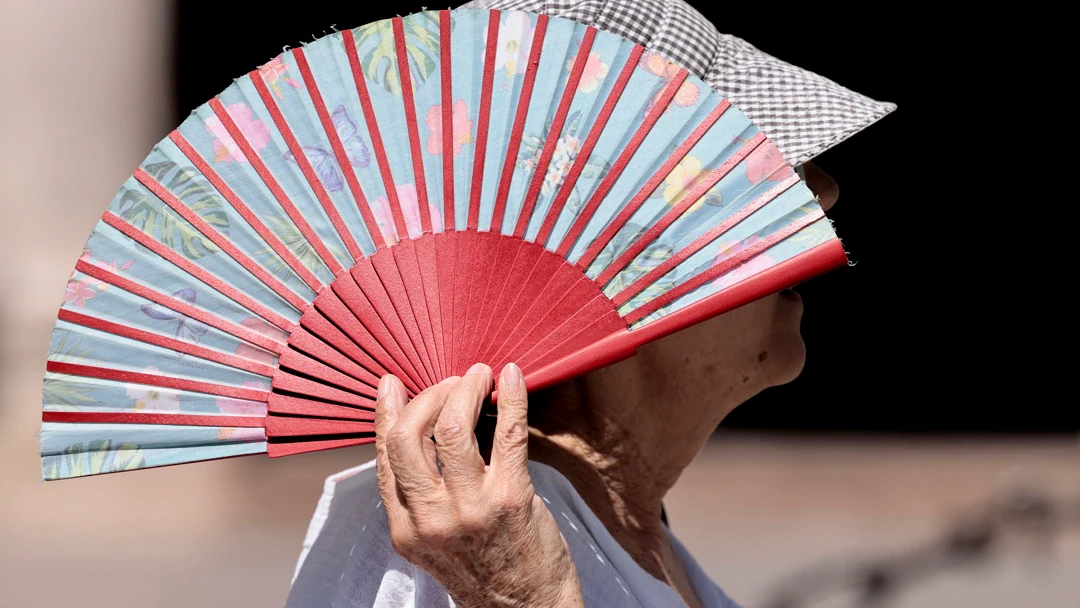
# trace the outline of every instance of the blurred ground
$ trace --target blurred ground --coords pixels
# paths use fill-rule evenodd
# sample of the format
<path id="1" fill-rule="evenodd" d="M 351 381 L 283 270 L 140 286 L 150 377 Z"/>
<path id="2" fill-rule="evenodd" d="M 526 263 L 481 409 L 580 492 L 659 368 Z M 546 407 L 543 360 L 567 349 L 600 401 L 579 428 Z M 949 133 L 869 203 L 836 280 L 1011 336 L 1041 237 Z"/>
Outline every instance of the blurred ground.
<path id="1" fill-rule="evenodd" d="M 282 604 L 308 521 L 326 475 L 370 458 L 371 450 L 360 448 L 273 461 L 259 457 L 47 484 L 39 484 L 35 434 L 39 423 L 39 393 L 49 332 L 70 271 L 93 224 L 121 182 L 155 141 L 167 133 L 170 95 L 164 70 L 168 13 L 163 4 L 127 0 L 24 2 L 0 0 L 0 56 L 8 57 L 0 84 L 0 240 L 8 254 L 0 272 L 0 598 L 2 607 L 79 605 L 83 608 L 141 606 L 273 606 Z M 889 553 L 932 539 L 953 515 L 980 505 L 996 492 L 1003 478 L 1030 477 L 1059 492 L 1080 492 L 1080 451 L 1075 440 L 958 440 L 812 439 L 726 434 L 718 437 L 685 475 L 666 503 L 674 530 L 729 593 L 748 606 L 760 605 L 772 584 L 789 573 L 833 557 Z M 1075 533 L 1049 560 L 1011 554 L 986 568 L 943 577 L 902 597 L 899 607 L 1080 606 L 1080 544 Z"/>

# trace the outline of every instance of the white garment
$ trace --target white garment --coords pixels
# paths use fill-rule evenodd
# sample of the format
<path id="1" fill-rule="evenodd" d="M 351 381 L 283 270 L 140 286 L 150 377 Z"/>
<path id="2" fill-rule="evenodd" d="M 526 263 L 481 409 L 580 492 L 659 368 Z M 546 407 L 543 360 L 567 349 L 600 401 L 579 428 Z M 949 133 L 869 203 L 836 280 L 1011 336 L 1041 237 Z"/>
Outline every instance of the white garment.
<path id="1" fill-rule="evenodd" d="M 295 574 L 287 606 L 301 608 L 374 606 L 378 608 L 451 608 L 454 604 L 445 590 L 422 570 L 399 557 L 391 548 L 386 515 L 379 497 L 373 461 L 329 477 L 309 528 Z M 538 494 L 542 497 L 558 523 L 574 559 L 587 607 L 627 606 L 652 608 L 684 605 L 673 589 L 643 570 L 613 538 L 563 475 L 544 464 L 529 462 L 529 471 Z M 738 608 L 701 569 L 695 560 L 669 531 L 671 541 L 704 608 Z"/>

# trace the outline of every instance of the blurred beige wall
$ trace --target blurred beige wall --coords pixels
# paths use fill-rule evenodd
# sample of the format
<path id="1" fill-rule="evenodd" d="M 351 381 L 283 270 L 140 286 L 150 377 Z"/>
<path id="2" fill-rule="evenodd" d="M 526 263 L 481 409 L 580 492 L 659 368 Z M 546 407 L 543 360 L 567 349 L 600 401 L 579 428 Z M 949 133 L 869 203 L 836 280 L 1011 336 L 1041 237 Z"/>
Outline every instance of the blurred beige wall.
<path id="1" fill-rule="evenodd" d="M 183 606 L 273 606 L 282 604 L 308 520 L 326 475 L 370 458 L 370 448 L 359 448 L 273 461 L 259 457 L 45 484 L 39 483 L 36 449 L 41 381 L 49 334 L 70 271 L 90 230 L 122 181 L 170 126 L 169 11 L 166 3 L 135 0 L 0 0 L 0 207 L 0 241 L 8 251 L 0 275 L 0 606 L 162 607 Z M 673 527 L 714 577 L 735 597 L 753 607 L 763 601 L 771 584 L 784 574 L 829 557 L 890 552 L 932 538 L 950 514 L 990 497 L 1003 474 L 1024 469 L 1056 491 L 1080 490 L 1080 462 L 1075 442 L 957 442 L 808 441 L 728 434 L 710 446 L 680 482 L 667 503 Z M 903 597 L 899 608 L 962 606 L 1080 606 L 1080 552 L 1075 543 L 1062 545 L 1060 555 L 1044 563 L 1009 556 L 994 567 L 937 581 Z"/>

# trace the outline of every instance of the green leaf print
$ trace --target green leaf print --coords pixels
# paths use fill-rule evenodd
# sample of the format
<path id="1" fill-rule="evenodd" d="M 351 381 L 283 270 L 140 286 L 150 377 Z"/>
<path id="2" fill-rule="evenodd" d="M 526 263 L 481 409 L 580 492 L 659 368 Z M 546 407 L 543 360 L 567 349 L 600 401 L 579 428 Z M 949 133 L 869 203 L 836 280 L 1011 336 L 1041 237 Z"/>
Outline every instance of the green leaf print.
<path id="1" fill-rule="evenodd" d="M 132 443 L 115 444 L 107 439 L 83 444 L 75 444 L 68 447 L 62 455 L 56 458 L 47 457 L 42 471 L 44 479 L 48 480 L 133 470 L 146 467 L 145 457 L 140 447 Z"/>
<path id="2" fill-rule="evenodd" d="M 383 20 L 362 26 L 354 30 L 354 38 L 362 68 L 368 80 L 396 96 L 402 96 L 401 84 L 398 73 L 397 59 L 392 20 Z M 438 68 L 440 47 L 438 13 L 424 12 L 412 16 L 404 21 L 405 45 L 411 64 L 414 87 L 426 81 Z"/>

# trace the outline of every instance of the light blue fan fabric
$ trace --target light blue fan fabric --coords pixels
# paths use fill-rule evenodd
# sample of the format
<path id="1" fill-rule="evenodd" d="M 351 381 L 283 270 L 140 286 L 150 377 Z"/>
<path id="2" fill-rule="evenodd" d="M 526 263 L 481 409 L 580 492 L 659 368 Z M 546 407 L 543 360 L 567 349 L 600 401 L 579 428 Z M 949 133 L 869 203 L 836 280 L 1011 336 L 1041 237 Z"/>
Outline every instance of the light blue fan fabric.
<path id="1" fill-rule="evenodd" d="M 261 316 L 101 221 L 91 233 L 82 260 L 281 345 L 317 293 L 333 282 L 335 265 L 348 270 L 355 263 L 346 238 L 368 257 L 382 244 L 421 236 L 420 206 L 426 200 L 434 233 L 447 229 L 444 214 L 440 15 L 425 11 L 402 19 L 412 91 L 402 91 L 391 20 L 376 22 L 288 51 L 232 84 L 216 98 L 258 159 L 250 159 L 210 104 L 199 107 L 140 164 L 140 174 L 124 182 L 108 212 L 270 311 Z M 559 252 L 572 225 L 679 69 L 648 51 L 631 70 L 629 81 L 589 157 L 579 154 L 635 45 L 604 31 L 596 34 L 547 167 L 537 166 L 587 28 L 570 20 L 549 19 L 518 152 L 506 158 L 538 22 L 536 14 L 506 10 L 500 16 L 487 147 L 484 155 L 478 229 L 509 234 L 524 220 L 526 240 L 535 241 L 555 198 L 566 188 L 566 202 L 544 247 Z M 261 429 L 46 423 L 42 430 L 43 476 L 49 479 L 264 452 L 267 440 Z M 269 391 L 272 378 L 61 320 L 54 328 L 49 361 L 156 374 L 233 388 Z M 613 296 L 792 173 L 775 147 L 767 142 L 746 157 L 603 287 Z M 278 356 L 267 349 L 78 270 L 69 279 L 62 308 L 274 367 Z M 263 417 L 265 402 L 49 371 L 45 376 L 43 409 L 52 412 L 105 411 Z M 568 262 L 578 263 L 586 249 L 722 99 L 701 80 L 690 74 L 573 243 L 566 243 Z M 466 227 L 475 165 L 488 10 L 460 9 L 451 12 L 453 223 L 457 231 Z M 585 269 L 593 279 L 703 179 L 757 134 L 757 128 L 732 106 L 646 198 L 640 209 Z M 818 208 L 813 194 L 800 181 L 622 305 L 618 312 L 627 314 Z M 824 218 L 635 322 L 637 328 L 836 237 Z M 270 275 L 286 294 L 279 294 L 165 203 L 172 197 Z M 403 99 L 409 93 L 414 100 L 424 187 L 414 168 Z M 316 88 L 348 162 L 341 165 L 311 96 Z M 374 114 L 365 116 L 346 46 L 353 45 Z M 491 225 L 505 163 L 512 169 L 502 226 Z M 521 220 L 522 203 L 537 170 L 544 172 L 533 213 Z M 276 108 L 308 162 L 296 158 L 275 122 Z M 397 234 L 392 217 L 394 201 L 401 206 L 409 234 Z M 281 200 L 290 201 L 319 243 L 311 242 Z M 348 233 L 340 235 L 322 201 L 329 200 Z M 369 123 L 378 124 L 386 157 L 378 156 Z M 373 215 L 380 233 L 369 234 L 362 212 Z M 273 107 L 268 106 L 251 77 L 262 79 Z M 229 197 L 243 201 L 256 220 L 236 210 Z M 573 166 L 584 164 L 575 184 L 565 182 Z M 297 54 L 305 56 L 312 82 L 305 81 Z M 318 180 L 312 184 L 300 165 L 309 163 Z M 158 183 L 168 196 L 156 195 L 148 183 Z M 199 155 L 195 163 L 182 143 Z"/>

